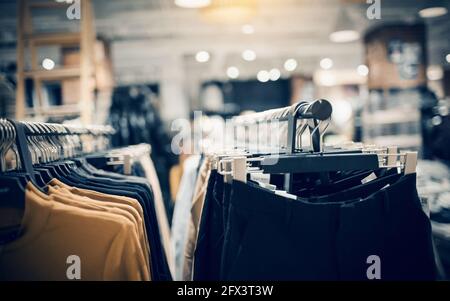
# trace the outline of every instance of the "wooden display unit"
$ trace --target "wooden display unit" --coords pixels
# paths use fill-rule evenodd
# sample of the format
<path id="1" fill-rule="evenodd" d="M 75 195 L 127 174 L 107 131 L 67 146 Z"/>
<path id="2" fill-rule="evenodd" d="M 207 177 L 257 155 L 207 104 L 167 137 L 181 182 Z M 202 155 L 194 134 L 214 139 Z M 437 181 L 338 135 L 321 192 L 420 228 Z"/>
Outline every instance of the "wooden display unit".
<path id="1" fill-rule="evenodd" d="M 17 74 L 16 119 L 21 120 L 32 116 L 37 117 L 44 117 L 70 113 L 78 115 L 84 124 L 89 124 L 92 120 L 92 112 L 91 107 L 94 100 L 94 92 L 96 87 L 95 74 L 94 50 L 96 33 L 93 24 L 92 4 L 90 0 L 81 0 L 81 15 L 79 32 L 35 33 L 32 25 L 33 9 L 59 9 L 65 14 L 64 9 L 68 8 L 69 4 L 52 1 L 40 2 L 29 0 L 18 0 L 17 45 Z M 79 48 L 78 64 L 65 65 L 51 70 L 40 69 L 37 51 L 38 47 L 49 45 L 59 46 L 63 49 L 70 47 Z M 67 82 L 77 82 L 78 86 L 72 85 L 72 89 L 78 89 L 80 93 L 73 93 L 80 96 L 76 104 L 64 105 L 64 98 L 62 106 L 45 106 L 43 102 L 43 93 L 42 89 L 44 81 L 54 81 L 61 82 L 62 87 Z M 26 108 L 25 97 L 25 79 L 32 79 L 35 94 L 37 99 L 33 108 Z M 31 59 L 31 70 L 26 70 L 26 51 L 29 51 Z"/>

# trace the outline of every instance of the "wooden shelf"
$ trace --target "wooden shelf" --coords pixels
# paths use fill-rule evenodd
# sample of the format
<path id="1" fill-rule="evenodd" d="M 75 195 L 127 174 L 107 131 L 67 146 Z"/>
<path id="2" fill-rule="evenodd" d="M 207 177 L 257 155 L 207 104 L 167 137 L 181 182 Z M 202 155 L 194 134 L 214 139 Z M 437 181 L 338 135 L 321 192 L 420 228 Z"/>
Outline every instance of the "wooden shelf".
<path id="1" fill-rule="evenodd" d="M 395 145 L 399 147 L 400 148 L 405 148 L 420 147 L 422 143 L 422 139 L 420 135 L 389 135 L 387 136 L 379 136 L 367 138 L 367 143 L 379 145 Z"/>
<path id="2" fill-rule="evenodd" d="M 394 124 L 414 122 L 420 122 L 420 114 L 418 109 L 409 109 L 402 108 L 398 109 L 385 110 L 377 111 L 372 113 L 366 112 L 361 117 L 363 124 L 367 125 L 390 124 Z"/>
<path id="3" fill-rule="evenodd" d="M 16 119 L 20 120 L 27 115 L 65 115 L 75 114 L 80 115 L 82 122 L 87 124 L 91 123 L 92 115 L 89 105 L 95 99 L 95 83 L 91 78 L 95 75 L 93 45 L 96 35 L 93 21 L 92 0 L 81 0 L 81 13 L 82 17 L 79 21 L 79 32 L 72 32 L 64 33 L 60 32 L 50 33 L 35 32 L 33 28 L 33 10 L 68 9 L 71 4 L 66 2 L 58 2 L 54 0 L 35 1 L 31 0 L 17 0 L 18 4 L 17 33 L 17 77 L 16 100 Z M 25 79 L 32 79 L 35 93 L 36 105 L 41 105 L 46 102 L 42 98 L 47 96 L 42 93 L 42 86 L 44 81 L 62 81 L 72 79 L 79 79 L 80 95 L 75 98 L 80 100 L 76 108 L 72 106 L 50 107 L 27 109 L 25 98 L 26 90 Z M 41 69 L 38 53 L 38 47 L 44 45 L 73 46 L 79 46 L 79 64 L 62 66 L 53 70 Z M 30 53 L 30 70 L 25 69 L 27 58 L 25 51 L 27 47 Z"/>
<path id="4" fill-rule="evenodd" d="M 27 35 L 23 38 L 27 41 L 34 43 L 35 46 L 50 45 L 54 44 L 65 45 L 79 45 L 81 38 L 80 33 L 50 33 L 48 34 L 37 34 Z"/>
<path id="5" fill-rule="evenodd" d="M 40 108 L 29 108 L 26 110 L 26 114 L 29 115 L 52 116 L 56 116 L 75 115 L 80 115 L 80 109 L 78 105 L 62 105 L 60 106 L 52 106 Z"/>
<path id="6" fill-rule="evenodd" d="M 78 67 L 74 67 L 72 68 L 65 68 L 49 70 L 40 70 L 28 71 L 24 73 L 25 77 L 38 79 L 41 80 L 56 80 L 68 78 L 79 77 L 80 75 L 80 68 Z"/>
<path id="7" fill-rule="evenodd" d="M 34 9 L 46 9 L 50 8 L 55 9 L 59 9 L 68 8 L 69 6 L 69 4 L 64 2 L 48 1 L 44 2 L 32 2 L 28 4 L 29 8 Z"/>

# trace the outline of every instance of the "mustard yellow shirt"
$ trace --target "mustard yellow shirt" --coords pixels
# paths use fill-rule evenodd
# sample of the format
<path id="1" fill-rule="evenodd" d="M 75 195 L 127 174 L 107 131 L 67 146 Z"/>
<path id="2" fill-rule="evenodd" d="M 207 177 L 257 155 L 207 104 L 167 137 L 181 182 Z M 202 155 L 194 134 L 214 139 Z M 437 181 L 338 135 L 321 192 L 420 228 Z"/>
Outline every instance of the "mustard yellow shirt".
<path id="1" fill-rule="evenodd" d="M 26 202 L 24 216 L 22 223 L 23 231 L 21 237 L 14 241 L 1 247 L 0 252 L 0 280 L 69 280 L 67 272 L 70 265 L 67 261 L 70 255 L 76 255 L 80 260 L 81 280 L 149 280 L 148 269 L 144 260 L 140 254 L 142 250 L 136 232 L 135 224 L 125 217 L 117 214 L 75 207 L 55 201 L 50 201 L 37 194 L 33 186 L 30 182 L 26 187 L 25 198 Z"/>

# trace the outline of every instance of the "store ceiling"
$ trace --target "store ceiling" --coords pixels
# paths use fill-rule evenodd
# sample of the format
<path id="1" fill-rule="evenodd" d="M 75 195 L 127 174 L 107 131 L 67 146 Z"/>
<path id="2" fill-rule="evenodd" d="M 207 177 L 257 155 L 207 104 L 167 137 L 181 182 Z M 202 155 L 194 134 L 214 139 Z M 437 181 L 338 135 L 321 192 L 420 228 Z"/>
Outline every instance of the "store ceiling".
<path id="1" fill-rule="evenodd" d="M 335 68 L 348 69 L 354 68 L 363 62 L 363 47 L 361 41 L 345 44 L 331 43 L 328 37 L 335 25 L 341 8 L 346 5 L 348 13 L 356 28 L 362 33 L 369 27 L 382 22 L 406 21 L 413 22 L 418 19 L 417 12 L 424 1 L 400 0 L 382 1 L 381 20 L 367 20 L 366 13 L 368 5 L 364 0 L 257 0 L 258 8 L 256 16 L 249 22 L 255 27 L 255 33 L 251 35 L 243 35 L 240 25 L 227 25 L 213 24 L 202 19 L 198 10 L 180 8 L 175 6 L 172 0 L 93 0 L 95 9 L 97 33 L 113 42 L 114 63 L 119 81 L 141 81 L 156 80 L 167 62 L 181 62 L 188 71 L 199 73 L 203 79 L 223 77 L 227 66 L 234 65 L 239 67 L 243 76 L 253 77 L 258 70 L 276 67 L 281 68 L 285 58 L 295 57 L 299 62 L 298 72 L 310 74 L 317 68 L 319 60 L 324 57 L 331 57 L 335 63 Z M 429 56 L 431 64 L 443 64 L 445 55 L 450 52 L 450 14 L 428 22 Z M 0 0 L 0 42 L 7 44 L 9 40 L 14 39 L 15 25 L 15 1 Z M 64 20 L 64 16 L 38 15 L 34 24 L 43 29 L 73 29 L 75 25 L 73 21 Z M 195 63 L 194 56 L 198 50 L 208 50 L 211 54 L 211 61 L 205 64 Z M 257 59 L 252 62 L 244 62 L 239 54 L 247 48 L 256 51 Z"/>

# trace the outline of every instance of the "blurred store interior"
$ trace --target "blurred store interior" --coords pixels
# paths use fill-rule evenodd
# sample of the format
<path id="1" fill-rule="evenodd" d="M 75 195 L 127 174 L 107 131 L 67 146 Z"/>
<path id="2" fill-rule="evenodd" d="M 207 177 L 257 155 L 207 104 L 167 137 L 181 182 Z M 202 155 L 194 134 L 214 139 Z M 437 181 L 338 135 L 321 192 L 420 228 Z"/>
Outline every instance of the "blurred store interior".
<path id="1" fill-rule="evenodd" d="M 250 1 L 92 0 L 89 20 L 68 19 L 64 11 L 70 4 L 60 1 L 62 9 L 49 9 L 43 5 L 33 4 L 22 18 L 27 20 L 20 33 L 23 42 L 28 28 L 43 36 L 34 39 L 33 54 L 26 50 L 22 63 L 24 96 L 16 102 L 18 43 L 18 1 L 1 0 L 0 65 L 2 77 L 2 115 L 43 120 L 65 120 L 80 117 L 87 123 L 108 123 L 110 105 L 117 106 L 131 87 L 146 87 L 165 125 L 178 118 L 188 118 L 192 111 L 197 110 L 235 113 L 244 110 L 258 111 L 284 106 L 300 100 L 323 98 L 332 100 L 334 112 L 328 139 L 361 141 L 377 144 L 393 144 L 409 148 L 427 147 L 421 151 L 424 157 L 438 155 L 450 160 L 449 154 L 439 149 L 440 141 L 430 137 L 446 124 L 449 90 L 450 50 L 448 1 L 422 1 L 398 0 L 382 1 L 378 16 L 376 7 L 362 0 L 266 0 Z M 79 66 L 84 57 L 77 42 L 81 26 L 90 33 L 85 42 L 94 63 L 85 68 Z M 46 33 L 62 33 L 66 40 L 59 44 L 44 39 Z M 79 73 L 83 73 L 84 88 L 80 90 Z"/>
<path id="2" fill-rule="evenodd" d="M 0 0 L 0 116 L 22 120 L 76 124 L 109 124 L 117 130 L 112 140 L 115 147 L 149 142 L 165 198 L 175 201 L 182 172 L 182 163 L 187 155 L 176 156 L 170 149 L 171 139 L 176 133 L 171 129 L 174 119 L 191 119 L 196 110 L 206 115 L 226 118 L 250 111 L 256 112 L 288 106 L 302 100 L 328 99 L 333 105 L 333 116 L 325 137 L 326 144 L 352 141 L 418 151 L 426 176 L 438 183 L 438 198 L 432 186 L 423 193 L 440 199 L 439 207 L 450 202 L 450 179 L 447 167 L 450 157 L 450 1 L 400 0 L 367 1 L 359 0 L 81 0 L 81 10 L 74 6 L 80 1 Z"/>
<path id="3" fill-rule="evenodd" d="M 90 124 L 112 124 L 117 128 L 132 121 L 133 114 L 148 112 L 156 116 L 148 122 L 170 135 L 170 123 L 177 118 L 188 118 L 197 110 L 231 116 L 247 110 L 259 111 L 286 106 L 301 100 L 327 99 L 333 103 L 333 119 L 324 141 L 335 142 L 350 140 L 420 150 L 421 158 L 450 160 L 449 144 L 450 48 L 450 1 L 427 1 L 393 0 L 368 3 L 362 0 L 135 0 L 93 0 L 81 7 L 79 20 L 75 10 L 69 12 L 71 1 L 32 1 L 1 0 L 0 5 L 0 32 L 1 116 L 40 121 L 79 121 Z M 116 136 L 118 145 L 140 142 L 144 138 L 130 132 Z"/>

